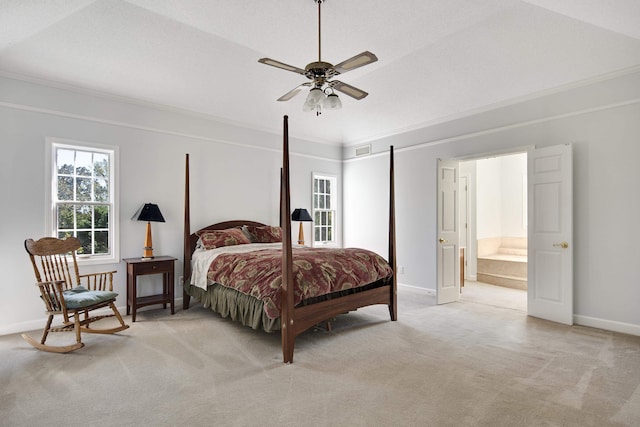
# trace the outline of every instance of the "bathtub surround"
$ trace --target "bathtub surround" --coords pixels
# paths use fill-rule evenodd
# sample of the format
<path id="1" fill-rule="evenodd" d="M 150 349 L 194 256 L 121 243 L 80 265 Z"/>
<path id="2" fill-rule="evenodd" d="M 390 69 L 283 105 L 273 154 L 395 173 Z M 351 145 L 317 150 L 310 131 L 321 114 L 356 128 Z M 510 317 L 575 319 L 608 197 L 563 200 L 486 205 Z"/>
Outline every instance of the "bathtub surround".
<path id="1" fill-rule="evenodd" d="M 496 237 L 493 238 L 478 239 L 477 281 L 511 288 L 527 290 L 527 237 Z"/>

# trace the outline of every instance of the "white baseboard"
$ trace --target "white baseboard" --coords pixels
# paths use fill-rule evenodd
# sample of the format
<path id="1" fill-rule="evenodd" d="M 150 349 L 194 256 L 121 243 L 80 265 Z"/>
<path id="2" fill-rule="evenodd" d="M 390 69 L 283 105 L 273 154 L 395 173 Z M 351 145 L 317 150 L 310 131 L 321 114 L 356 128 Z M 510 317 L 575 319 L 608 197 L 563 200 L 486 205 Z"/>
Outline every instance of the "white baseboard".
<path id="1" fill-rule="evenodd" d="M 41 330 L 44 328 L 46 321 L 46 317 L 12 324 L 0 328 L 0 336 L 18 333 L 23 333 L 28 331 Z M 125 323 L 132 323 L 127 321 L 126 310 L 126 305 L 116 307 L 125 320 Z M 137 310 L 138 313 L 148 310 L 158 309 L 158 306 L 151 306 L 143 307 Z M 107 314 L 111 313 L 111 309 L 105 308 L 106 309 L 96 310 L 96 314 Z M 182 307 L 182 297 L 174 299 L 175 307 Z"/>
<path id="2" fill-rule="evenodd" d="M 578 315 L 574 315 L 574 323 L 578 325 L 590 327 L 637 336 L 640 336 L 640 325 L 633 324 L 586 316 Z M 0 336 L 42 329 L 46 321 L 46 317 L 38 319 L 11 324 L 0 328 Z M 424 292 L 429 295 L 435 295 L 436 291 L 433 289 L 425 288 L 399 283 L 398 287 L 405 287 Z M 124 317 L 126 312 L 126 306 L 117 306 L 118 310 Z M 175 307 L 182 307 L 182 298 L 175 298 Z M 148 309 L 157 309 L 156 306 L 142 307 L 139 312 Z M 105 309 L 98 312 L 107 314 L 111 310 Z"/>
<path id="3" fill-rule="evenodd" d="M 578 315 L 574 315 L 574 323 L 578 325 L 591 327 L 610 331 L 623 333 L 638 336 L 640 336 L 640 325 L 626 323 L 604 319 Z"/>
<path id="4" fill-rule="evenodd" d="M 42 319 L 26 321 L 12 324 L 4 326 L 0 329 L 0 336 L 26 332 L 40 329 L 41 331 L 44 327 L 46 322 L 46 318 L 42 318 Z"/>
<path id="5" fill-rule="evenodd" d="M 398 283 L 398 286 L 401 287 L 405 287 L 417 290 L 422 291 L 429 295 L 435 295 L 436 293 L 435 289 L 432 289 L 420 287 L 417 286 L 404 284 Z"/>
<path id="6" fill-rule="evenodd" d="M 628 334 L 636 336 L 640 336 L 640 325 L 632 324 L 587 316 L 579 315 L 574 315 L 574 324 L 584 326 L 610 331 Z M 398 287 L 404 287 L 422 291 L 430 295 L 436 295 L 436 290 L 434 289 L 424 288 L 411 285 L 401 284 L 399 282 Z"/>

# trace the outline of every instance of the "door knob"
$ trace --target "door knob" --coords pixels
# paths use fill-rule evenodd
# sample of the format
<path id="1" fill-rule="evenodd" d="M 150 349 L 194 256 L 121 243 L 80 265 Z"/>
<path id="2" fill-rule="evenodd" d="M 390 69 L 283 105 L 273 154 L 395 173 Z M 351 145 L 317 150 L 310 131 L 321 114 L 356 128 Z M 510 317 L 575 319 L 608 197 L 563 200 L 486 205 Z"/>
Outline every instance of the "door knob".
<path id="1" fill-rule="evenodd" d="M 563 242 L 559 243 L 555 243 L 554 242 L 553 247 L 559 247 L 565 249 L 567 249 L 569 246 L 570 245 L 566 242 Z"/>
<path id="2" fill-rule="evenodd" d="M 447 242 L 447 240 L 442 238 L 440 238 L 439 241 L 441 244 Z"/>

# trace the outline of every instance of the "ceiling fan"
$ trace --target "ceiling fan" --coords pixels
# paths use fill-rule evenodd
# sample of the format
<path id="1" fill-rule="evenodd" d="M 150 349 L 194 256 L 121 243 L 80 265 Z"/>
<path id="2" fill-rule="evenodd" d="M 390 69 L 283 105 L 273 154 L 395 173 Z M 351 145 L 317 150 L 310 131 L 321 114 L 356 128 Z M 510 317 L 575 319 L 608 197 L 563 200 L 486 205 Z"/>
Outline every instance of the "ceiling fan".
<path id="1" fill-rule="evenodd" d="M 312 87 L 303 106 L 303 111 L 315 111 L 318 116 L 323 108 L 328 109 L 341 109 L 341 102 L 335 91 L 343 93 L 357 100 L 365 98 L 369 93 L 337 80 L 330 80 L 336 76 L 379 60 L 374 54 L 368 51 L 363 52 L 336 65 L 321 60 L 321 5 L 325 0 L 313 0 L 318 6 L 318 61 L 310 63 L 303 69 L 268 58 L 260 58 L 258 62 L 303 75 L 311 81 L 303 83 L 280 97 L 277 101 L 288 101 L 298 94 L 304 87 Z"/>

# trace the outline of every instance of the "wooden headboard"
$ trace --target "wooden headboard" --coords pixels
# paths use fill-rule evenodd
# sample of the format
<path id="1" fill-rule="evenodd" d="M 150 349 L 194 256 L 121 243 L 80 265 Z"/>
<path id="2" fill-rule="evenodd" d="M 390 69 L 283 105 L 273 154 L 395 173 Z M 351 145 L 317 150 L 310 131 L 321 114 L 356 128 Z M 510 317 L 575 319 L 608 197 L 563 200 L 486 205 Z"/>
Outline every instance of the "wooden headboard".
<path id="1" fill-rule="evenodd" d="M 226 221 L 210 225 L 202 228 L 189 236 L 189 243 L 190 253 L 192 253 L 195 249 L 199 234 L 207 230 L 223 230 L 231 228 L 242 227 L 243 225 L 254 226 L 265 226 L 265 224 L 249 220 L 232 220 L 230 221 Z"/>

